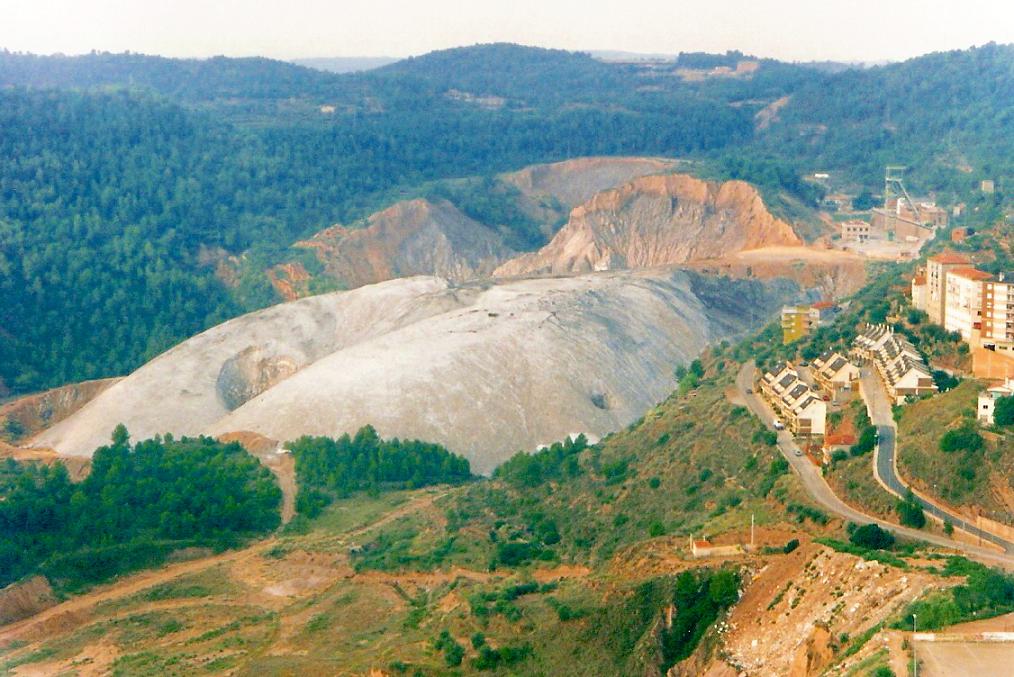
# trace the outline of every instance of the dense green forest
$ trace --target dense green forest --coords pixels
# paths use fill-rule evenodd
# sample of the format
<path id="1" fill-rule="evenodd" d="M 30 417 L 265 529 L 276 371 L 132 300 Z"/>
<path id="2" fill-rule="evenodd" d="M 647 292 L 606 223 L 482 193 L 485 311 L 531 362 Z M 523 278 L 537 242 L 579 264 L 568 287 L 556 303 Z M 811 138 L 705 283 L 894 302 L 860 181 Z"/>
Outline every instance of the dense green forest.
<path id="1" fill-rule="evenodd" d="M 449 451 L 440 445 L 416 440 L 381 439 L 373 426 L 363 426 L 353 437 L 345 434 L 337 439 L 304 436 L 285 445 L 294 455 L 296 472 L 300 489 L 296 505 L 297 511 L 309 517 L 314 517 L 335 497 L 343 497 L 355 491 L 416 488 L 440 483 L 459 484 L 472 478 L 468 460 Z"/>
<path id="2" fill-rule="evenodd" d="M 715 176 L 744 178 L 812 205 L 821 192 L 800 178 L 816 169 L 837 171 L 856 184 L 876 187 L 885 162 L 909 163 L 914 190 L 938 190 L 943 201 L 963 196 L 980 178 L 1012 176 L 1014 46 L 994 46 L 937 54 L 879 68 L 835 72 L 763 59 L 753 76 L 684 81 L 675 70 L 733 64 L 741 55 L 684 55 L 670 68 L 604 63 L 584 54 L 506 45 L 484 45 L 433 53 L 364 73 L 337 75 L 265 59 L 180 60 L 129 54 L 42 57 L 0 51 L 0 262 L 0 395 L 128 372 L 179 341 L 222 320 L 280 300 L 262 273 L 272 263 L 294 258 L 290 243 L 335 222 L 350 223 L 428 182 L 472 175 L 470 189 L 436 188 L 470 214 L 495 218 L 509 244 L 524 250 L 540 246 L 546 234 L 497 194 L 486 200 L 475 192 L 496 172 L 583 155 L 644 154 L 696 158 Z M 790 100 L 763 130 L 753 117 L 762 107 L 784 95 Z M 238 269 L 228 284 L 214 274 L 217 261 L 231 254 Z M 463 94 L 502 98 L 502 105 L 478 105 Z"/>
<path id="3" fill-rule="evenodd" d="M 131 445 L 122 425 L 114 432 L 112 444 L 96 450 L 88 478 L 77 484 L 71 482 L 64 464 L 47 465 L 20 463 L 8 458 L 0 468 L 0 574 L 0 588 L 29 574 L 42 573 L 66 590 L 97 582 L 127 571 L 160 563 L 172 550 L 193 545 L 224 547 L 236 545 L 244 538 L 263 534 L 279 526 L 281 493 L 271 473 L 237 443 L 222 444 L 209 438 L 156 438 Z"/>

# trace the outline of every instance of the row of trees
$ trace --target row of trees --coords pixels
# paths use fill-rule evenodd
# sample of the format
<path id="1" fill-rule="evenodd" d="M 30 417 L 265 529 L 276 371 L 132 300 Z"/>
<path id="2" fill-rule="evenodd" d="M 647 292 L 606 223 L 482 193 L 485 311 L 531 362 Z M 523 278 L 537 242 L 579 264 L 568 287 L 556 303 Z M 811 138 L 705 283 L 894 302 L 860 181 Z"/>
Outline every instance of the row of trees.
<path id="1" fill-rule="evenodd" d="M 382 439 L 372 426 L 366 425 L 353 436 L 345 434 L 337 439 L 305 436 L 287 444 L 295 459 L 295 467 L 300 490 L 295 508 L 302 514 L 313 517 L 336 496 L 340 498 L 356 491 L 416 488 L 441 483 L 459 484 L 472 478 L 468 460 L 449 451 L 441 445 L 414 440 Z"/>
<path id="2" fill-rule="evenodd" d="M 155 564 L 175 548 L 195 544 L 220 547 L 275 529 L 280 523 L 281 492 L 270 472 L 237 443 L 224 444 L 209 438 L 155 438 L 131 445 L 125 428 L 118 427 L 111 444 L 97 449 L 93 457 L 90 475 L 81 483 L 72 483 L 64 464 L 45 465 L 4 461 L 0 475 L 0 587 L 38 571 L 69 587 L 101 580 L 133 568 Z"/>

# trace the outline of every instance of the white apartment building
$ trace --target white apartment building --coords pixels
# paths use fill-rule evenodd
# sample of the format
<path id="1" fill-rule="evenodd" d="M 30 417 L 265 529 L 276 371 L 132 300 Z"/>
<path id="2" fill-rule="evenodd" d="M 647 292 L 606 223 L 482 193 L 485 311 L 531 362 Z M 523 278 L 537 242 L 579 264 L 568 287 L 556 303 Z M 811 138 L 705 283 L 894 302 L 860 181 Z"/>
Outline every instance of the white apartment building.
<path id="1" fill-rule="evenodd" d="M 932 323 L 943 326 L 946 295 L 945 277 L 947 272 L 956 268 L 971 266 L 970 260 L 963 255 L 953 252 L 944 252 L 928 258 L 926 269 L 926 305 L 925 309 Z"/>
<path id="2" fill-rule="evenodd" d="M 997 280 L 989 280 L 982 282 L 983 291 L 981 317 L 981 347 L 1014 355 L 1014 279 L 1008 279 L 1002 273 Z"/>
<path id="3" fill-rule="evenodd" d="M 948 270 L 945 277 L 946 292 L 944 302 L 944 316 L 943 327 L 949 331 L 959 332 L 964 340 L 971 343 L 973 336 L 973 331 L 978 332 L 981 328 L 981 316 L 983 296 L 983 282 L 992 278 L 990 274 L 971 267 L 962 267 Z"/>

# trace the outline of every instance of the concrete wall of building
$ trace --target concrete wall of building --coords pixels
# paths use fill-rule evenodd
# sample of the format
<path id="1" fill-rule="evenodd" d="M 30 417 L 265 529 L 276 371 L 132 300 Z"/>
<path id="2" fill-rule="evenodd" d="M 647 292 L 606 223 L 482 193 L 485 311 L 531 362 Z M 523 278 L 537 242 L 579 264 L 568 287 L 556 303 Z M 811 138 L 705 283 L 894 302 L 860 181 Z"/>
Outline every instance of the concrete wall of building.
<path id="1" fill-rule="evenodd" d="M 1014 353 L 1010 354 L 989 350 L 975 346 L 972 350 L 972 374 L 977 378 L 992 380 L 1001 380 L 1014 377 Z"/>

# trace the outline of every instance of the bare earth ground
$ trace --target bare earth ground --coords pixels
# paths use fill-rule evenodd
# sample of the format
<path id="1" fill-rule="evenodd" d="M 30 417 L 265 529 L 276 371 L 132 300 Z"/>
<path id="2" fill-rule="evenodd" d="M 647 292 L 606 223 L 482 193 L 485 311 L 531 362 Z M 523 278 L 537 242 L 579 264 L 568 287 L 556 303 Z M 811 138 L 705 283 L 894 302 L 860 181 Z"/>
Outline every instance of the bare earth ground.
<path id="1" fill-rule="evenodd" d="M 966 676 L 985 677 L 1005 677 L 1011 675 L 1014 667 L 1014 644 L 950 642 L 933 643 L 916 642 L 916 651 L 920 664 L 919 675 L 926 677 L 962 677 Z"/>

